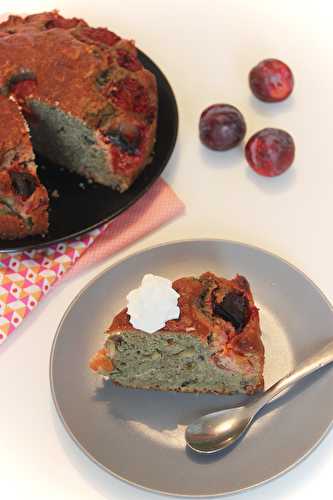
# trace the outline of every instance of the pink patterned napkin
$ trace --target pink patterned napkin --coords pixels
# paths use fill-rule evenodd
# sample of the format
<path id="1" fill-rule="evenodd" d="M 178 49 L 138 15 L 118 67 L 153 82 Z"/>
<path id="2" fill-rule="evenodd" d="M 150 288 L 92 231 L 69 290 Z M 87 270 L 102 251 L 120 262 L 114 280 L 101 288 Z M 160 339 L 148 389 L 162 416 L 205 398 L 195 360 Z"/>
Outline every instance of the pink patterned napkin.
<path id="1" fill-rule="evenodd" d="M 0 253 L 0 343 L 4 342 L 9 335 L 19 326 L 25 316 L 35 308 L 39 302 L 50 290 L 66 272 L 70 271 L 69 275 L 79 271 L 94 263 L 98 262 L 115 253 L 184 211 L 184 205 L 164 180 L 159 179 L 140 200 L 113 221 L 80 237 L 47 247 L 43 249 L 22 252 Z"/>

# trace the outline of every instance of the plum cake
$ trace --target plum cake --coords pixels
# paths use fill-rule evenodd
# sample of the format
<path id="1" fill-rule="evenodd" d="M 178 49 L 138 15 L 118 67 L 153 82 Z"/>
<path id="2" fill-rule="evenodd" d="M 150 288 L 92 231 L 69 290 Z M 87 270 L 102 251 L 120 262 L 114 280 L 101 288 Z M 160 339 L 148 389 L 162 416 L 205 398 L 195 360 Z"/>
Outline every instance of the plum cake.
<path id="1" fill-rule="evenodd" d="M 23 167 L 20 157 L 22 148 L 29 151 L 25 173 L 33 176 L 34 182 L 21 179 L 21 183 L 29 184 L 29 194 L 37 199 L 37 194 L 31 194 L 33 182 L 42 190 L 31 161 L 32 149 L 55 164 L 65 167 L 91 180 L 122 192 L 128 189 L 145 166 L 151 161 L 156 132 L 157 114 L 157 88 L 155 76 L 142 66 L 134 42 L 122 38 L 105 28 L 90 27 L 85 21 L 77 18 L 67 19 L 54 11 L 24 17 L 10 16 L 7 21 L 0 24 L 0 84 L 1 106 L 14 115 L 7 123 L 1 115 L 0 144 L 1 173 L 18 162 Z M 6 186 L 6 194 L 0 200 L 5 214 L 0 216 L 0 236 L 5 237 L 18 237 L 46 231 L 47 222 L 45 209 L 43 223 L 35 223 L 26 210 L 27 194 L 21 195 L 24 199 L 22 211 L 13 186 L 12 196 Z M 14 204 L 16 214 L 25 225 L 16 230 L 7 217 Z M 43 191 L 43 204 L 47 198 Z"/>

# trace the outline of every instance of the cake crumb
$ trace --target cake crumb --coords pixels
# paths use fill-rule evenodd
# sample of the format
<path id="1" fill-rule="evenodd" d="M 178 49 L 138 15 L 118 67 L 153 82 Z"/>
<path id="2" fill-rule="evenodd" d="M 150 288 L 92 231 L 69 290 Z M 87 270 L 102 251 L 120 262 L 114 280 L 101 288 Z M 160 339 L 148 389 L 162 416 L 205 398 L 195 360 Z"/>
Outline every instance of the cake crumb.
<path id="1" fill-rule="evenodd" d="M 80 188 L 84 190 L 86 187 L 84 183 L 82 182 L 80 182 L 79 185 Z"/>
<path id="2" fill-rule="evenodd" d="M 54 189 L 51 194 L 51 197 L 56 198 L 56 199 L 60 197 L 59 193 L 57 189 Z"/>

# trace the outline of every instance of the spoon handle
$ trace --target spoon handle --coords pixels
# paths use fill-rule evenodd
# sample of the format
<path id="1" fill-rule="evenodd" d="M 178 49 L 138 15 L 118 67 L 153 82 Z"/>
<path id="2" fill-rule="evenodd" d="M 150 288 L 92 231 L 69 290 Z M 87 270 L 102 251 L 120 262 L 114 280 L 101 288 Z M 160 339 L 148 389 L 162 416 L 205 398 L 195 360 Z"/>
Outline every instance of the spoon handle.
<path id="1" fill-rule="evenodd" d="M 269 402 L 288 387 L 321 368 L 325 366 L 333 361 L 333 340 L 325 346 L 325 347 L 303 361 L 291 372 L 278 381 L 262 394 L 254 404 L 258 406 L 258 410 Z"/>

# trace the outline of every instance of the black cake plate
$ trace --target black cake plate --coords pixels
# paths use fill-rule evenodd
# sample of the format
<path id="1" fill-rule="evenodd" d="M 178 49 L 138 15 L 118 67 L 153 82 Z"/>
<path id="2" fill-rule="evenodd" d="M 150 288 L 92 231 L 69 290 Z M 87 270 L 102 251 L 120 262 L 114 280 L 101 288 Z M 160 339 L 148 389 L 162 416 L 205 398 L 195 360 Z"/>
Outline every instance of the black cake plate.
<path id="1" fill-rule="evenodd" d="M 62 168 L 41 157 L 37 157 L 38 173 L 43 184 L 47 187 L 50 197 L 50 220 L 49 231 L 46 236 L 33 236 L 22 239 L 10 240 L 0 240 L 0 252 L 7 252 L 29 250 L 45 246 L 81 235 L 111 220 L 123 212 L 145 194 L 145 193 L 159 177 L 166 166 L 175 146 L 178 128 L 178 115 L 177 104 L 171 86 L 162 72 L 150 58 L 139 50 L 139 57 L 144 66 L 154 74 L 157 79 L 159 106 L 156 143 L 152 162 L 145 169 L 132 186 L 124 193 L 119 193 L 107 187 L 93 183 L 89 184 L 85 179 Z M 59 197 L 50 196 L 55 190 Z"/>

